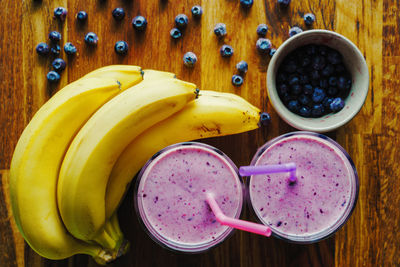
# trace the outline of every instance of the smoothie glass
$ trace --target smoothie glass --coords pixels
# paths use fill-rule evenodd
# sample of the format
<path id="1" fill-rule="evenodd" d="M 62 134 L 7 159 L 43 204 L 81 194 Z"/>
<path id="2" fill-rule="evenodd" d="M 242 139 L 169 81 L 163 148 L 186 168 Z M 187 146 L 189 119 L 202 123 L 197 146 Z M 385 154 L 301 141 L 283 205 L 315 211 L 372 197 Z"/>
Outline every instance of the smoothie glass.
<path id="1" fill-rule="evenodd" d="M 221 225 L 216 219 L 206 200 L 206 193 L 212 193 L 224 213 L 228 216 L 239 219 L 242 208 L 244 187 L 235 165 L 224 153 L 213 147 L 205 144 L 194 142 L 187 142 L 172 145 L 165 148 L 154 155 L 144 166 L 138 176 L 134 198 L 135 202 L 135 207 L 139 220 L 148 234 L 154 241 L 162 246 L 176 251 L 190 253 L 197 253 L 205 251 L 219 244 L 232 234 L 233 228 Z"/>
<path id="2" fill-rule="evenodd" d="M 359 189 L 358 176 L 353 162 L 347 152 L 335 141 L 323 135 L 310 132 L 295 132 L 280 136 L 268 142 L 259 149 L 252 160 L 251 165 L 280 164 L 294 162 L 297 167 L 296 173 L 297 179 L 296 183 L 289 182 L 289 173 L 278 173 L 265 175 L 253 175 L 247 180 L 248 200 L 251 209 L 260 221 L 271 228 L 273 236 L 295 243 L 313 243 L 329 237 L 342 227 L 350 216 L 355 207 Z"/>

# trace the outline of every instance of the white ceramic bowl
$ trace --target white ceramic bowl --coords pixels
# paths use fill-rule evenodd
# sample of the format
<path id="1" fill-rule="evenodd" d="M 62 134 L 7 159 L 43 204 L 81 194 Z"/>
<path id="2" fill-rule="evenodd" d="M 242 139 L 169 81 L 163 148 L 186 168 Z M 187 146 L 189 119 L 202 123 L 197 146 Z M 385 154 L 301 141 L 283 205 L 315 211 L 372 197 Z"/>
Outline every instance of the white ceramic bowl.
<path id="1" fill-rule="evenodd" d="M 267 74 L 267 81 L 268 95 L 272 105 L 281 118 L 294 127 L 301 130 L 320 132 L 326 132 L 334 130 L 350 121 L 359 111 L 363 105 L 367 96 L 369 87 L 369 76 L 367 64 L 362 54 L 356 46 L 349 40 L 345 37 L 337 33 L 326 30 L 308 30 L 291 37 L 287 40 L 279 47 L 269 63 Z M 343 61 L 346 67 L 352 75 L 352 86 L 349 95 L 345 100 L 345 107 L 337 113 L 331 113 L 319 118 L 305 118 L 290 111 L 283 103 L 280 98 L 276 89 L 276 76 L 279 66 L 288 54 L 297 48 L 308 44 L 322 44 L 335 49 L 341 53 L 343 57 Z"/>

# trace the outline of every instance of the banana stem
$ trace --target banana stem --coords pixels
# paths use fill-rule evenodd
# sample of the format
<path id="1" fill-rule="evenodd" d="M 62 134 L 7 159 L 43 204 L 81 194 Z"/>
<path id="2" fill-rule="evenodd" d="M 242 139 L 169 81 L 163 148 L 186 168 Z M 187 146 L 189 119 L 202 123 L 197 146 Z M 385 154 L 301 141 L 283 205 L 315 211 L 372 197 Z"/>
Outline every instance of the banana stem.
<path id="1" fill-rule="evenodd" d="M 103 247 L 103 248 L 112 252 L 116 251 L 123 240 L 123 237 L 119 237 L 116 239 L 113 237 L 104 229 L 101 234 L 97 235 L 93 240 L 94 241 Z"/>

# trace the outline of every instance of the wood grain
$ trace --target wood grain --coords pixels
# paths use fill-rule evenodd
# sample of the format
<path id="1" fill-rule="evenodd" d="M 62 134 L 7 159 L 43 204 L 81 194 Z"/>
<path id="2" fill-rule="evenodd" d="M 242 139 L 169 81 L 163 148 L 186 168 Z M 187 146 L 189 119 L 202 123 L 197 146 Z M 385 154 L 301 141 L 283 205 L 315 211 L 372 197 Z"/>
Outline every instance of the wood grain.
<path id="1" fill-rule="evenodd" d="M 61 261 L 51 261 L 38 256 L 23 240 L 12 218 L 8 190 L 8 172 L 14 147 L 24 128 L 41 105 L 63 86 L 96 68 L 109 64 L 135 64 L 143 67 L 175 72 L 179 78 L 196 83 L 200 88 L 236 93 L 272 115 L 271 127 L 237 135 L 220 138 L 211 138 L 203 141 L 221 149 L 238 165 L 248 164 L 257 148 L 270 139 L 284 133 L 295 130 L 280 119 L 268 101 L 265 80 L 269 57 L 261 57 L 255 50 L 256 35 L 255 30 L 258 24 L 265 23 L 270 27 L 267 36 L 276 48 L 285 41 L 290 27 L 296 25 L 306 29 L 301 16 L 308 12 L 314 13 L 317 19 L 313 27 L 332 30 L 344 35 L 357 45 L 366 59 L 370 76 L 370 90 L 363 108 L 351 122 L 328 135 L 338 141 L 353 158 L 359 174 L 360 190 L 357 206 L 349 221 L 334 237 L 312 245 L 294 245 L 275 239 L 267 239 L 239 231 L 222 244 L 206 253 L 195 255 L 176 254 L 161 248 L 149 238 L 138 222 L 132 206 L 132 188 L 119 210 L 121 226 L 127 238 L 133 242 L 129 253 L 109 266 L 297 266 L 400 266 L 400 189 L 397 182 L 400 177 L 398 165 L 400 126 L 398 119 L 400 112 L 400 76 L 398 69 L 400 62 L 400 5 L 399 1 L 380 0 L 374 1 L 323 1 L 317 0 L 293 1 L 287 9 L 280 8 L 274 0 L 256 0 L 249 11 L 242 10 L 238 0 L 192 0 L 178 1 L 156 0 L 81 1 L 77 0 L 33 0 L 29 1 L 0 1 L 0 31 L 2 35 L 0 42 L 0 175 L 0 266 L 97 266 L 93 260 L 83 254 Z M 69 41 L 76 45 L 79 54 L 71 57 L 61 54 L 68 64 L 58 85 L 52 86 L 46 82 L 45 75 L 51 68 L 51 58 L 40 58 L 34 51 L 37 44 L 46 41 L 48 33 L 53 30 L 59 30 L 63 36 L 62 44 Z M 188 14 L 190 21 L 182 39 L 175 41 L 170 38 L 169 31 L 174 25 L 174 17 L 180 13 Z M 250 66 L 242 87 L 233 87 L 230 80 L 235 71 L 235 63 L 245 59 Z M 137 33 L 132 28 L 130 20 L 139 13 L 148 19 L 148 29 L 143 33 Z M 198 55 L 198 62 L 192 70 L 182 65 L 182 57 L 188 50 Z M 60 23 L 52 18 L 53 9 L 58 6 L 65 6 L 69 11 L 66 22 Z M 213 26 L 220 21 L 227 25 L 228 35 L 219 41 L 213 33 Z M 88 47 L 82 39 L 89 30 L 100 36 L 97 48 Z M 129 43 L 128 56 L 119 56 L 114 51 L 114 43 L 123 39 Z M 235 51 L 231 58 L 225 59 L 219 55 L 219 49 L 223 43 L 231 44 Z M 201 4 L 205 13 L 200 20 L 193 20 L 189 9 L 195 4 Z M 125 8 L 126 18 L 118 23 L 112 19 L 111 12 L 117 6 Z M 85 24 L 76 23 L 75 14 L 84 9 L 90 16 Z M 256 220 L 245 207 L 242 218 Z"/>

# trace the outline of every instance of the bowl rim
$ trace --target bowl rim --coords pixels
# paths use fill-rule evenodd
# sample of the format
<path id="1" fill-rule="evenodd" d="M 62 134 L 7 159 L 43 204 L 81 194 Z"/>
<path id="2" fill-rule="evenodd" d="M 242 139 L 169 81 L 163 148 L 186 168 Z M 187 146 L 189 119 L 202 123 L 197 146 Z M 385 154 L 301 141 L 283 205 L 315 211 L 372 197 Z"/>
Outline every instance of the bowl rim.
<path id="1" fill-rule="evenodd" d="M 318 132 L 322 133 L 325 132 L 332 131 L 346 124 L 358 114 L 364 104 L 369 91 L 369 85 L 370 81 L 369 72 L 369 68 L 363 55 L 356 45 L 346 37 L 336 32 L 322 29 L 314 29 L 310 30 L 307 30 L 293 36 L 284 41 L 279 47 L 269 63 L 266 76 L 268 97 L 271 104 L 280 117 L 287 123 L 293 127 L 300 130 Z M 363 79 L 365 83 L 365 88 L 361 88 L 361 90 L 358 103 L 352 107 L 352 110 L 350 114 L 339 121 L 327 126 L 321 126 L 321 127 L 310 125 L 305 121 L 303 117 L 292 112 L 286 108 L 280 99 L 276 90 L 275 81 L 273 77 L 273 72 L 276 67 L 277 61 L 288 44 L 295 42 L 299 39 L 303 39 L 305 35 L 314 35 L 317 34 L 334 36 L 344 41 L 348 45 L 352 47 L 356 57 L 360 60 L 361 69 L 365 70 L 366 77 Z M 311 117 L 306 119 L 312 119 Z"/>

